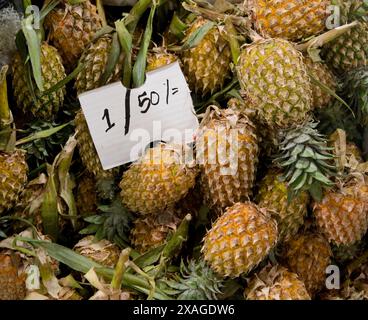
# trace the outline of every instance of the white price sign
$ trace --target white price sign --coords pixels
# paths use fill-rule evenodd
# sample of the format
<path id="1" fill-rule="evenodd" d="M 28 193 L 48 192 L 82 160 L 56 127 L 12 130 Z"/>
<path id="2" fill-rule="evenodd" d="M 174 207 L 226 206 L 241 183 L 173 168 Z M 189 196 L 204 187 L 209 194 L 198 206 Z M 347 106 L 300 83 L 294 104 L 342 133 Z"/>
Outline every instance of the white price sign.
<path id="1" fill-rule="evenodd" d="M 193 141 L 195 132 L 199 124 L 195 114 L 189 88 L 178 62 L 147 73 L 145 84 L 138 88 L 128 89 L 118 82 L 93 90 L 84 93 L 79 96 L 80 103 L 88 125 L 89 130 L 102 165 L 105 170 L 133 161 L 139 158 L 149 143 L 156 141 L 179 143 L 189 143 Z"/>

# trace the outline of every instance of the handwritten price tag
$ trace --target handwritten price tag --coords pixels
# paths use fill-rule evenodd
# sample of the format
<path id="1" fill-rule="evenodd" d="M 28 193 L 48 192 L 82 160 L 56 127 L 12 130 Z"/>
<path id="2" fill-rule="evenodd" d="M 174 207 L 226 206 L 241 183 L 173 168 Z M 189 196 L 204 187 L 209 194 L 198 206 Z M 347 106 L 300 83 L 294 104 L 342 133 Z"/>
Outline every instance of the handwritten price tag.
<path id="1" fill-rule="evenodd" d="M 89 130 L 102 165 L 105 170 L 133 161 L 139 158 L 149 144 L 154 141 L 160 141 L 178 143 L 189 143 L 193 141 L 195 131 L 198 127 L 198 120 L 195 114 L 189 88 L 178 62 L 176 62 L 162 68 L 146 73 L 146 83 L 139 88 L 128 89 L 118 82 L 93 90 L 84 93 L 79 96 L 80 103 L 88 125 Z"/>

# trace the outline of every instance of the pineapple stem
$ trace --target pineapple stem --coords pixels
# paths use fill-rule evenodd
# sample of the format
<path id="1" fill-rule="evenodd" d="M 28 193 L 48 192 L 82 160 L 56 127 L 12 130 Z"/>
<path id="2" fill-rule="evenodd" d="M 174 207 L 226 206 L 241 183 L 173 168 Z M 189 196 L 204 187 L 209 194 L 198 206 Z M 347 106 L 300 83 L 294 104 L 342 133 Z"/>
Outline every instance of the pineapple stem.
<path id="1" fill-rule="evenodd" d="M 119 259 L 116 265 L 114 274 L 112 279 L 111 284 L 112 289 L 120 289 L 123 281 L 123 276 L 126 270 L 126 266 L 129 259 L 131 249 L 129 248 L 125 248 L 121 253 L 119 257 Z"/>
<path id="2" fill-rule="evenodd" d="M 13 121 L 11 112 L 9 106 L 8 102 L 7 87 L 6 75 L 8 68 L 8 66 L 4 66 L 0 71 L 0 129 L 2 129 L 8 127 L 12 122 Z"/>
<path id="3" fill-rule="evenodd" d="M 325 33 L 313 38 L 308 41 L 304 43 L 299 44 L 295 47 L 300 51 L 308 51 L 312 49 L 310 48 L 315 48 L 320 47 L 345 33 L 357 25 L 358 25 L 358 21 L 354 21 L 353 23 L 347 24 L 326 32 Z"/>
<path id="4" fill-rule="evenodd" d="M 96 0 L 96 4 L 99 16 L 100 16 L 102 23 L 102 27 L 106 27 L 107 26 L 107 22 L 105 13 L 103 5 L 101 0 Z"/>

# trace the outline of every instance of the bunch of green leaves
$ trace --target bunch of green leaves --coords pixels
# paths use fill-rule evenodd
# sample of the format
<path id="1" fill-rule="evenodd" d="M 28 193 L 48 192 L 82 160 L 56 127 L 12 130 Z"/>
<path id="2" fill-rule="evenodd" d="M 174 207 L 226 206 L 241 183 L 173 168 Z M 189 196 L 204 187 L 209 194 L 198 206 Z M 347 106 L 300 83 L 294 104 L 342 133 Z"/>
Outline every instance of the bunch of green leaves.
<path id="1" fill-rule="evenodd" d="M 327 145 L 327 138 L 316 130 L 317 123 L 312 121 L 307 122 L 294 128 L 282 132 L 279 147 L 280 152 L 275 160 L 280 167 L 284 169 L 283 180 L 287 182 L 289 194 L 288 195 L 289 200 L 302 191 L 308 191 L 315 200 L 318 201 L 322 200 L 323 189 L 330 188 L 335 184 L 329 179 L 335 175 L 337 171 L 333 161 L 334 157 L 330 149 Z"/>
<path id="2" fill-rule="evenodd" d="M 25 137 L 17 142 L 22 145 L 22 149 L 26 150 L 28 155 L 28 161 L 32 163 L 35 168 L 46 162 L 52 162 L 55 157 L 61 150 L 70 136 L 73 134 L 74 129 L 71 123 L 61 124 L 53 122 L 49 122 L 42 120 L 37 120 L 28 124 L 26 128 L 22 132 L 22 136 Z"/>
<path id="3" fill-rule="evenodd" d="M 97 215 L 90 216 L 83 219 L 90 225 L 83 229 L 78 233 L 86 235 L 94 234 L 97 240 L 106 239 L 124 248 L 129 246 L 129 234 L 133 217 L 131 213 L 123 206 L 120 199 L 116 198 L 110 205 L 101 205 L 97 208 L 101 213 Z"/>

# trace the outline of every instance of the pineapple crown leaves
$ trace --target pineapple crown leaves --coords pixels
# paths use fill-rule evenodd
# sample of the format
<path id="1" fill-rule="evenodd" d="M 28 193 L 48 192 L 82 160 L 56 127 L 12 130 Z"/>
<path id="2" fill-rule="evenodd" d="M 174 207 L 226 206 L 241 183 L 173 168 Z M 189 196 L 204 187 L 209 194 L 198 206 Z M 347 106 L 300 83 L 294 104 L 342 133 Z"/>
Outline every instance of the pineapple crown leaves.
<path id="1" fill-rule="evenodd" d="M 102 205 L 97 208 L 102 212 L 102 214 L 91 216 L 84 219 L 87 222 L 91 224 L 79 232 L 81 234 L 95 234 L 96 240 L 106 239 L 110 241 L 115 243 L 121 247 L 126 247 L 128 242 L 128 237 L 130 230 L 130 226 L 133 219 L 132 215 L 121 203 L 120 199 L 116 198 L 110 205 Z"/>
<path id="2" fill-rule="evenodd" d="M 343 85 L 342 92 L 347 99 L 349 103 L 358 117 L 358 121 L 363 125 L 368 123 L 368 67 L 363 67 L 352 71 L 346 74 L 343 80 Z"/>
<path id="3" fill-rule="evenodd" d="M 217 296 L 221 294 L 220 288 L 223 286 L 222 280 L 206 265 L 204 261 L 196 261 L 192 260 L 186 265 L 182 260 L 180 267 L 180 275 L 178 274 L 174 275 L 172 279 L 165 279 L 163 282 L 173 290 L 172 293 L 176 295 L 178 300 L 217 300 Z"/>
<path id="4" fill-rule="evenodd" d="M 319 201 L 322 197 L 322 188 L 330 188 L 333 184 L 329 177 L 335 175 L 336 169 L 331 163 L 334 157 L 327 146 L 326 138 L 318 132 L 316 128 L 318 123 L 309 120 L 302 125 L 289 130 L 281 134 L 280 151 L 279 155 L 275 160 L 277 164 L 285 170 L 283 178 L 288 184 L 289 200 L 299 192 L 303 190 L 308 191 L 315 200 Z"/>
<path id="5" fill-rule="evenodd" d="M 29 156 L 34 158 L 38 167 L 41 162 L 51 160 L 52 157 L 61 150 L 61 146 L 65 145 L 66 142 L 73 132 L 73 128 L 70 122 L 61 125 L 41 120 L 37 120 L 30 123 L 23 133 L 27 134 L 26 137 L 17 141 L 17 145 L 22 145 L 22 149 L 26 150 Z"/>

